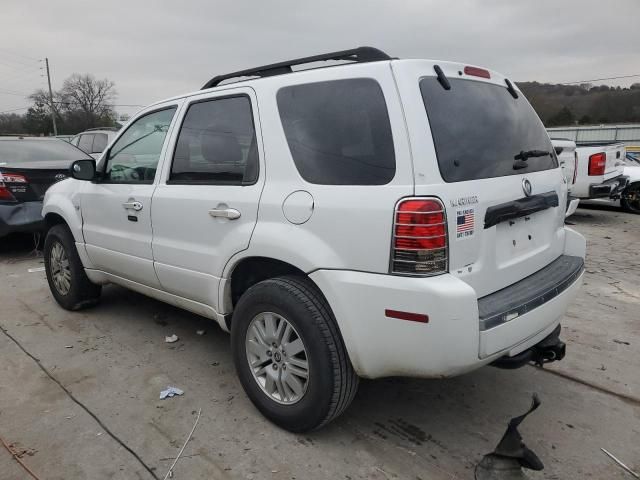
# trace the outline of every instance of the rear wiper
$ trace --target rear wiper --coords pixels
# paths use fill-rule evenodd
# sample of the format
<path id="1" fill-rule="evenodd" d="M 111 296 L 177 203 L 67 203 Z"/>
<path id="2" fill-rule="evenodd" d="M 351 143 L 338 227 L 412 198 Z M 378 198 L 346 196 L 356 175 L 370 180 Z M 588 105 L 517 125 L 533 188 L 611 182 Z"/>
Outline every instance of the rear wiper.
<path id="1" fill-rule="evenodd" d="M 529 158 L 536 157 L 540 157 L 544 156 L 551 155 L 551 152 L 542 150 L 529 150 L 527 151 L 522 151 L 514 156 L 515 161 L 516 160 L 521 160 L 525 161 Z"/>
<path id="2" fill-rule="evenodd" d="M 551 155 L 551 152 L 547 151 L 539 150 L 529 150 L 527 151 L 522 151 L 514 156 L 514 160 L 513 169 L 515 170 L 527 168 L 528 164 L 526 162 L 529 158 L 536 157 L 540 157 L 544 156 Z"/>

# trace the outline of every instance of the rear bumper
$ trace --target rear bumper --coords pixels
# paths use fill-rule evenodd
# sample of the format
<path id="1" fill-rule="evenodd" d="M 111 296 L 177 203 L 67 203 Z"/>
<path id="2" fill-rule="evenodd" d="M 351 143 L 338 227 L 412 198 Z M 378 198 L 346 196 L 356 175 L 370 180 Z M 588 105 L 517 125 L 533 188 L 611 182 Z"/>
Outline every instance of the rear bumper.
<path id="1" fill-rule="evenodd" d="M 480 313 L 477 295 L 472 287 L 455 276 L 449 274 L 428 278 L 413 278 L 339 270 L 319 270 L 310 275 L 325 295 L 334 313 L 355 370 L 361 376 L 368 378 L 391 376 L 409 376 L 429 378 L 451 377 L 473 370 L 503 357 L 514 357 L 541 342 L 557 328 L 562 317 L 575 297 L 582 281 L 582 270 L 567 285 L 550 299 L 511 319 L 492 328 L 481 330 Z M 565 246 L 565 255 L 584 257 L 585 242 L 582 236 L 567 227 Z M 385 316 L 386 309 L 428 315 L 428 323 L 400 320 Z"/>
<path id="2" fill-rule="evenodd" d="M 32 232 L 44 229 L 44 221 L 42 215 L 42 201 L 30 202 L 4 204 L 0 204 L 0 238 L 11 233 L 20 232 Z"/>
<path id="3" fill-rule="evenodd" d="M 608 198 L 615 199 L 619 198 L 622 192 L 627 186 L 629 182 L 629 177 L 625 176 L 619 176 L 599 184 L 593 184 L 589 185 L 589 198 Z"/>

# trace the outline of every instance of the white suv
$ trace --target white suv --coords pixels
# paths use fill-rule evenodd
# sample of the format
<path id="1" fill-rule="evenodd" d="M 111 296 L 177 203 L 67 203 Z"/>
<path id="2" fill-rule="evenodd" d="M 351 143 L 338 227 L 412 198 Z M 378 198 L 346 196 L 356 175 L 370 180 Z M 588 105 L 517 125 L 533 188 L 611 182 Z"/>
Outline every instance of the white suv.
<path id="1" fill-rule="evenodd" d="M 103 283 L 118 284 L 215 320 L 223 330 L 230 331 L 234 360 L 243 388 L 260 411 L 278 425 L 296 432 L 320 427 L 344 411 L 355 395 L 359 377 L 374 378 L 389 376 L 450 377 L 490 364 L 508 368 L 560 359 L 564 354 L 559 322 L 582 282 L 585 238 L 564 225 L 567 188 L 548 134 L 529 103 L 510 81 L 496 72 L 456 63 L 422 60 L 396 60 L 371 47 L 361 48 L 290 61 L 216 77 L 199 91 L 157 103 L 139 113 L 109 146 L 97 166 L 91 159 L 73 164 L 72 177 L 48 189 L 43 210 L 49 229 L 45 244 L 46 273 L 53 296 L 65 308 L 72 310 L 97 303 Z M 343 60 L 343 64 L 294 72 L 292 66 L 327 60 Z"/>

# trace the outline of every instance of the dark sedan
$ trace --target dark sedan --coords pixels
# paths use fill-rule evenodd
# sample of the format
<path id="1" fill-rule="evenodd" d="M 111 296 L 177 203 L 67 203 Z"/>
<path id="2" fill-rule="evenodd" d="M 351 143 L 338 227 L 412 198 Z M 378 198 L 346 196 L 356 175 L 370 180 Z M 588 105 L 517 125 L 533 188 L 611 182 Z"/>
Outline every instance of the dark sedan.
<path id="1" fill-rule="evenodd" d="M 41 213 L 43 196 L 50 185 L 67 177 L 70 165 L 75 160 L 92 158 L 73 145 L 55 138 L 0 137 L 0 238 L 12 232 L 33 232 L 43 228 L 43 220 Z"/>

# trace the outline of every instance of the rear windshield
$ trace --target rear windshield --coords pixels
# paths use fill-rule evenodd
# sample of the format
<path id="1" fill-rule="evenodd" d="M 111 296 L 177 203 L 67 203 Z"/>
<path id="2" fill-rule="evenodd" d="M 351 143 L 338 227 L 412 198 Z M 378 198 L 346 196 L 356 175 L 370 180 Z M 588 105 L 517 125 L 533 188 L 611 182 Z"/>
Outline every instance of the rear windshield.
<path id="1" fill-rule="evenodd" d="M 65 141 L 58 139 L 44 140 L 13 139 L 9 140 L 0 140 L 0 166 L 4 163 L 24 162 L 55 161 L 69 161 L 92 158 L 82 151 Z"/>
<path id="2" fill-rule="evenodd" d="M 446 91 L 434 76 L 420 80 L 420 88 L 427 113 L 437 154 L 440 172 L 446 183 L 528 173 L 556 168 L 557 161 L 547 133 L 540 119 L 521 93 L 517 99 L 512 97 L 506 87 L 483 82 L 461 79 L 450 79 L 451 89 Z M 526 158 L 525 168 L 513 169 L 520 152 L 530 152 L 534 150 L 550 152 L 546 155 Z"/>

